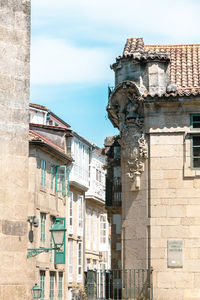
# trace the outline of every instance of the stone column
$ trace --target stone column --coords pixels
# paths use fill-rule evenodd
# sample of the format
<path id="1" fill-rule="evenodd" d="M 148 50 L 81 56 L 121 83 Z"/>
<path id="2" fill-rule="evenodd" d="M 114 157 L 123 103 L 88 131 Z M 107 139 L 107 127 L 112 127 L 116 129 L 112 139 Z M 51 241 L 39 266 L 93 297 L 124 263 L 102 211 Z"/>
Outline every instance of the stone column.
<path id="1" fill-rule="evenodd" d="M 0 134 L 1 138 L 0 149 L 0 259 L 1 263 L 0 280 L 0 300 L 14 300 L 30 299 L 30 293 L 28 285 L 27 261 L 26 257 L 27 251 L 27 243 L 28 239 L 27 234 L 28 182 L 28 127 L 29 123 L 28 119 L 29 103 L 29 63 L 30 41 L 30 0 L 21 0 L 9 1 L 5 0 L 0 2 L 0 13 L 1 17 L 0 24 L 0 115 Z"/>

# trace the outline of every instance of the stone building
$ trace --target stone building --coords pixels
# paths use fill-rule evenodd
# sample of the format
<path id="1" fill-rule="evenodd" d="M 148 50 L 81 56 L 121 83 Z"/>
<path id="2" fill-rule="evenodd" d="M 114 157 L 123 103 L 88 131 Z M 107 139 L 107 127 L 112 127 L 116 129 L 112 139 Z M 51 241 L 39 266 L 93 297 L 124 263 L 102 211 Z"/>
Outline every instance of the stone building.
<path id="1" fill-rule="evenodd" d="M 200 59 L 200 45 L 145 45 L 142 38 L 128 38 L 122 56 L 117 57 L 116 61 L 111 67 L 115 73 L 115 87 L 110 96 L 107 109 L 111 123 L 120 130 L 121 158 L 122 193 L 122 263 L 123 269 L 153 268 L 153 299 L 158 300 L 172 299 L 183 300 L 200 299 L 200 288 L 199 284 L 200 272 L 200 256 L 199 252 L 200 236 L 200 207 L 199 203 L 200 181 Z"/>
<path id="2" fill-rule="evenodd" d="M 93 145 L 93 148 L 90 154 L 90 183 L 89 188 L 86 192 L 85 197 L 86 201 L 86 205 L 85 236 L 85 270 L 90 269 L 105 270 L 110 268 L 110 229 L 107 216 L 107 212 L 105 209 L 105 176 L 106 172 L 105 168 L 107 163 L 105 155 L 103 151 Z"/>
<path id="3" fill-rule="evenodd" d="M 28 203 L 29 241 L 28 248 L 53 248 L 54 246 L 49 231 L 54 223 L 56 218 L 62 218 L 63 223 L 66 227 L 66 209 L 68 201 L 68 186 L 66 180 L 68 180 L 67 171 L 73 159 L 66 154 L 64 147 L 65 141 L 65 134 L 71 132 L 67 129 L 45 125 L 31 124 L 29 136 L 29 199 Z M 49 299 L 51 300 L 66 299 L 67 281 L 68 274 L 67 269 L 66 255 L 67 249 L 67 241 L 61 252 L 51 250 L 40 254 L 36 256 L 30 256 L 28 259 L 30 262 L 33 280 L 41 287 L 42 291 L 41 300 Z M 29 255 L 32 252 L 28 251 Z"/>
<path id="4" fill-rule="evenodd" d="M 30 299 L 30 291 L 29 286 L 31 279 L 30 265 L 26 258 L 27 250 L 27 221 L 28 207 L 27 203 L 28 195 L 28 111 L 29 89 L 29 62 L 30 40 L 30 0 L 25 1 L 18 0 L 14 1 L 0 1 L 0 13 L 1 17 L 0 24 L 0 63 L 1 67 L 0 76 L 1 80 L 0 89 L 0 134 L 1 138 L 0 155 L 0 259 L 1 263 L 0 280 L 0 299 L 5 300 L 13 299 L 14 294 L 16 300 Z"/>
<path id="5" fill-rule="evenodd" d="M 40 230 L 42 227 L 42 221 L 40 217 L 45 215 L 46 225 L 46 231 L 51 228 L 52 218 L 58 216 L 62 216 L 66 218 L 66 225 L 67 229 L 66 236 L 65 266 L 58 266 L 55 270 L 51 253 L 43 258 L 42 263 L 36 263 L 37 271 L 40 277 L 40 283 L 46 281 L 46 294 L 48 294 L 50 286 L 49 282 L 54 282 L 54 295 L 58 297 L 60 289 L 58 283 L 59 277 L 62 273 L 63 283 L 63 298 L 58 299 L 70 299 L 83 292 L 84 282 L 84 273 L 88 268 L 92 269 L 97 268 L 107 269 L 110 266 L 109 261 L 110 257 L 109 244 L 109 226 L 105 209 L 105 170 L 106 160 L 105 155 L 102 150 L 73 131 L 70 126 L 51 111 L 45 107 L 40 105 L 31 103 L 29 113 L 30 127 L 31 131 L 50 146 L 57 149 L 57 164 L 49 155 L 53 155 L 53 150 L 49 153 L 48 157 L 41 154 L 36 150 L 30 158 L 30 163 L 34 165 L 31 172 L 30 185 L 32 188 L 33 197 L 42 198 L 42 207 L 35 208 L 37 215 L 40 220 Z M 52 191 L 55 184 L 55 179 L 52 175 L 52 166 L 65 165 L 69 171 L 69 192 L 66 198 Z M 45 190 L 41 189 L 40 181 L 35 179 L 36 175 L 42 174 L 41 163 L 38 171 L 35 167 L 37 161 L 42 159 L 48 162 L 48 176 L 47 181 L 50 185 Z M 68 164 L 59 162 L 63 156 L 68 162 Z M 34 188 L 37 184 L 37 197 Z M 53 205 L 60 203 L 55 210 Z M 36 243 L 40 243 L 39 237 Z"/>

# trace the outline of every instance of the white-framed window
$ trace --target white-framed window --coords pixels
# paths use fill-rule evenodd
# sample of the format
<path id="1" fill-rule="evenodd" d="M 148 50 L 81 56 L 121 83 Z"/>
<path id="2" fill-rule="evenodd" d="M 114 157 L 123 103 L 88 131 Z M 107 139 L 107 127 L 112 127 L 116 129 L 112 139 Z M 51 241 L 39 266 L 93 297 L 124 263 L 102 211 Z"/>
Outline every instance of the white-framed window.
<path id="1" fill-rule="evenodd" d="M 97 260 L 95 259 L 93 259 L 93 269 L 96 269 L 97 271 Z"/>
<path id="2" fill-rule="evenodd" d="M 93 214 L 93 250 L 96 251 L 97 251 L 97 215 L 95 211 Z"/>
<path id="3" fill-rule="evenodd" d="M 73 234 L 73 194 L 74 193 L 70 192 L 68 200 L 69 202 L 68 201 L 69 206 L 68 207 L 68 221 L 69 219 L 68 230 L 69 234 Z"/>
<path id="4" fill-rule="evenodd" d="M 90 270 L 90 266 L 91 260 L 89 259 L 87 259 L 87 270 Z"/>
<path id="5" fill-rule="evenodd" d="M 96 181 L 97 181 L 101 182 L 102 180 L 102 175 L 100 170 L 96 169 Z"/>
<path id="6" fill-rule="evenodd" d="M 82 282 L 82 243 L 80 240 L 77 244 L 77 282 Z"/>
<path id="7" fill-rule="evenodd" d="M 86 249 L 90 250 L 91 246 L 91 212 L 88 208 L 87 212 L 86 227 Z"/>
<path id="8" fill-rule="evenodd" d="M 40 271 L 40 284 L 41 292 L 41 296 L 40 300 L 44 300 L 45 296 L 45 271 Z"/>
<path id="9" fill-rule="evenodd" d="M 73 281 L 73 241 L 72 239 L 68 239 L 68 279 L 69 283 L 72 283 Z"/>
<path id="10" fill-rule="evenodd" d="M 78 207 L 78 211 L 77 209 L 78 215 L 78 236 L 83 236 L 83 196 L 81 195 L 77 195 Z"/>
<path id="11" fill-rule="evenodd" d="M 40 220 L 41 226 L 40 230 L 41 228 L 40 233 L 40 240 L 42 244 L 44 244 L 46 239 L 46 233 L 45 235 L 46 231 L 45 227 L 46 221 L 46 215 L 45 213 L 41 213 L 40 216 Z"/>
<path id="12" fill-rule="evenodd" d="M 100 217 L 100 251 L 105 251 L 107 246 L 107 215 L 105 214 L 101 214 Z"/>

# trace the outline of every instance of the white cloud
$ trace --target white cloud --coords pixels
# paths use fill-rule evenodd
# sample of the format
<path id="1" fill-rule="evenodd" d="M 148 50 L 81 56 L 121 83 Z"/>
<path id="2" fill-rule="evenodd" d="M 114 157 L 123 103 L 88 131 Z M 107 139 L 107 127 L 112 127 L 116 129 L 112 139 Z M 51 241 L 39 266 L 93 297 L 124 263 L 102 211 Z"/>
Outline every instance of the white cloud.
<path id="1" fill-rule="evenodd" d="M 115 56 L 120 55 L 123 49 L 126 38 L 132 36 L 136 37 L 143 36 L 145 44 L 152 43 L 198 43 L 200 40 L 198 29 L 200 25 L 199 10 L 200 12 L 200 2 L 193 0 L 164 0 L 166 1 L 155 0 L 115 0 L 32 0 L 32 14 L 33 34 L 31 54 L 31 84 L 37 84 L 84 83 L 107 82 L 113 80 L 113 75 L 109 68 L 109 64 L 114 62 Z M 98 43 L 98 47 L 92 47 L 90 46 Z M 36 36 L 42 32 L 42 37 Z M 37 27 L 37 33 L 33 30 Z M 105 47 L 106 44 L 110 46 Z"/>
<path id="2" fill-rule="evenodd" d="M 109 63 L 111 60 L 108 49 L 94 48 L 86 48 L 76 47 L 66 41 L 57 39 L 46 39 L 41 37 L 39 38 L 33 38 L 31 50 L 31 80 L 32 84 L 49 84 L 72 83 L 86 83 L 103 82 L 108 81 L 112 71 L 109 70 Z"/>
<path id="3" fill-rule="evenodd" d="M 106 33 L 106 37 L 111 39 L 117 37 L 117 33 L 120 30 L 130 35 L 135 34 L 136 32 L 145 34 L 158 35 L 162 35 L 168 39 L 173 41 L 175 40 L 183 42 L 194 39 L 199 39 L 199 34 L 197 29 L 200 25 L 200 20 L 199 16 L 200 8 L 200 2 L 193 0 L 167 0 L 163 1 L 157 0 L 143 0 L 139 1 L 135 0 L 108 0 L 41 0 L 35 0 L 33 5 L 37 11 L 54 18 L 58 17 L 65 18 L 71 17 L 75 18 L 77 23 L 82 21 L 95 27 L 97 24 L 101 24 Z M 106 25 L 112 26 L 116 28 L 116 32 L 111 31 L 109 36 L 106 31 Z"/>

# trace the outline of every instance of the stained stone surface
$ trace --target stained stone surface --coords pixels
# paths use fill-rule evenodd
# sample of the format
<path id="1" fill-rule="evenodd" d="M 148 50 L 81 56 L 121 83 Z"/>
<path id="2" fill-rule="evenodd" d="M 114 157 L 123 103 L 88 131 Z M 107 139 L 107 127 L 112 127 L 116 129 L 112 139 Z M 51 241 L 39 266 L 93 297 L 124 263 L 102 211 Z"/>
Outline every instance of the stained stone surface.
<path id="1" fill-rule="evenodd" d="M 0 3 L 0 134 L 1 138 L 0 149 L 0 259 L 1 263 L 0 282 L 0 299 L 15 300 L 29 299 L 29 295 L 28 278 L 26 272 L 28 267 L 26 258 L 27 238 L 27 227 L 28 189 L 28 114 L 29 88 L 29 63 L 30 41 L 30 1 L 19 0 L 11 1 L 1 0 Z"/>

